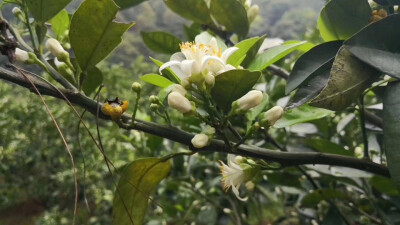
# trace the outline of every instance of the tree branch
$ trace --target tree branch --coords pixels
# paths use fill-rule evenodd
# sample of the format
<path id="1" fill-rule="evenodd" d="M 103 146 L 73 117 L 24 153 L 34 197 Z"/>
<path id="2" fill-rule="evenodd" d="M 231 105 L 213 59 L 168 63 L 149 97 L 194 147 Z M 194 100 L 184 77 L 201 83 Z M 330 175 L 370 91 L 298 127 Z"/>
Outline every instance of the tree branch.
<path id="1" fill-rule="evenodd" d="M 210 145 L 202 149 L 197 149 L 190 143 L 194 135 L 170 126 L 165 126 L 150 122 L 140 120 L 136 119 L 133 126 L 130 125 L 131 116 L 125 113 L 122 117 L 122 127 L 126 129 L 134 129 L 165 138 L 188 146 L 192 151 L 201 152 L 222 152 L 263 159 L 268 161 L 279 162 L 282 166 L 313 165 L 318 164 L 322 165 L 341 166 L 357 169 L 385 176 L 390 177 L 388 170 L 385 166 L 368 161 L 355 158 L 331 154 L 308 152 L 304 153 L 286 152 L 281 152 L 258 147 L 254 146 L 242 145 L 235 151 L 231 150 L 222 140 L 213 140 Z M 96 110 L 98 106 L 96 102 L 84 95 L 78 92 L 72 90 L 60 89 L 60 90 L 70 102 L 86 109 L 96 116 Z M 59 92 L 53 87 L 36 76 L 28 73 L 25 73 L 35 85 L 42 95 L 46 95 L 65 100 Z M 0 79 L 2 79 L 26 88 L 33 91 L 32 85 L 21 75 L 10 70 L 0 67 Z M 111 119 L 100 112 L 99 117 L 103 119 L 109 120 Z"/>

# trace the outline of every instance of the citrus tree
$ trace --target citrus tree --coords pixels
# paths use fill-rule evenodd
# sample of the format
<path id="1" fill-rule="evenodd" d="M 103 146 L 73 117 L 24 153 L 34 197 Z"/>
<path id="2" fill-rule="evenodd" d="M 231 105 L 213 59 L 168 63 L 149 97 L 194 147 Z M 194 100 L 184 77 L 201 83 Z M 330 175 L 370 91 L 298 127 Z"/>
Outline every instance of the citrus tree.
<path id="1" fill-rule="evenodd" d="M 274 224 L 400 224 L 399 190 L 400 186 L 400 153 L 397 149 L 400 136 L 400 92 L 399 29 L 398 0 L 329 0 L 322 9 L 315 29 L 319 34 L 305 35 L 303 40 L 291 40 L 285 41 L 264 36 L 249 37 L 249 30 L 259 13 L 259 7 L 248 0 L 162 0 L 174 13 L 191 22 L 184 26 L 185 40 L 163 31 L 141 32 L 141 37 L 148 48 L 157 53 L 168 55 L 169 61 L 149 57 L 158 69 L 151 73 L 131 75 L 140 79 L 113 80 L 99 64 L 122 42 L 124 33 L 130 29 L 135 29 L 134 22 L 116 22 L 115 18 L 119 11 L 140 4 L 144 0 L 84 0 L 74 12 L 70 13 L 65 9 L 72 0 L 3 0 L 1 7 L 6 10 L 11 4 L 14 17 L 10 22 L 0 16 L 0 51 L 9 60 L 0 66 L 0 79 L 28 89 L 39 99 L 53 123 L 53 128 L 68 152 L 72 167 L 73 191 L 69 199 L 74 204 L 70 219 L 73 225 L 82 209 L 79 204 L 90 205 L 82 192 L 81 166 L 76 163 L 76 142 L 62 131 L 63 125 L 48 106 L 49 96 L 70 107 L 68 118 L 79 123 L 78 129 L 91 141 L 87 144 L 102 154 L 97 162 L 106 166 L 114 188 L 111 218 L 114 224 Z M 136 154 L 116 163 L 108 157 L 113 148 L 102 135 L 111 129 L 124 133 L 127 140 L 130 134 L 148 134 L 146 140 L 130 138 Z M 124 95 L 110 97 L 110 87 L 125 89 Z M 79 224 L 97 224 L 88 218 L 79 218 Z M 107 120 L 115 126 L 101 124 L 101 120 Z M 86 111 L 92 115 L 86 119 L 82 116 Z M 118 87 L 105 81 L 120 82 Z"/>

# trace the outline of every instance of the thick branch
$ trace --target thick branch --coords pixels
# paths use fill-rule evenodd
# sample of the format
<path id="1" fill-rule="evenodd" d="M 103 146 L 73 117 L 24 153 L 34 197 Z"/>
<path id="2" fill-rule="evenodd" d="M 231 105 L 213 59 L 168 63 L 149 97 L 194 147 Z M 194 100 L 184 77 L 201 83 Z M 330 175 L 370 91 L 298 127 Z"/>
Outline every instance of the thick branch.
<path id="1" fill-rule="evenodd" d="M 123 126 L 128 129 L 134 129 L 162 137 L 189 146 L 190 149 L 201 152 L 223 152 L 258 158 L 279 163 L 283 166 L 292 166 L 309 164 L 310 165 L 316 164 L 336 166 L 342 166 L 361 170 L 389 177 L 388 169 L 384 166 L 365 160 L 349 157 L 331 154 L 316 153 L 310 152 L 304 153 L 282 152 L 252 146 L 242 145 L 234 152 L 220 140 L 213 140 L 208 147 L 201 149 L 196 149 L 192 146 L 191 141 L 193 135 L 173 127 L 165 126 L 146 121 L 136 120 L 135 127 Z M 79 93 L 63 89 L 59 90 L 67 97 L 70 102 L 88 110 L 88 111 L 96 115 L 97 102 Z M 32 86 L 22 75 L 0 67 L 0 78 L 11 82 L 32 90 Z M 64 100 L 61 94 L 50 85 L 33 75 L 26 74 L 37 87 L 41 94 L 55 97 Z M 130 116 L 125 114 L 122 119 L 124 123 L 129 124 Z M 107 115 L 100 114 L 101 119 L 110 119 Z"/>

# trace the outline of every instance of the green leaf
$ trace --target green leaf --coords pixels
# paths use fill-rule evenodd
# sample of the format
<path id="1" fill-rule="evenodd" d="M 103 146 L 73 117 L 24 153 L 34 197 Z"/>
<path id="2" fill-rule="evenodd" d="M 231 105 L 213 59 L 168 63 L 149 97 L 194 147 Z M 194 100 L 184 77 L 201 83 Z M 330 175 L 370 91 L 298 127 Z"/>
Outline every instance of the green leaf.
<path id="1" fill-rule="evenodd" d="M 352 55 L 348 50 L 343 47 L 341 47 L 336 57 L 331 70 L 331 75 L 326 86 L 316 98 L 311 101 L 310 105 L 337 111 L 342 110 L 358 99 L 363 92 L 379 75 L 378 71 L 362 62 Z"/>
<path id="2" fill-rule="evenodd" d="M 304 44 L 308 42 L 305 41 L 304 41 L 292 44 L 286 44 L 274 47 L 269 49 L 257 56 L 255 58 L 250 64 L 248 67 L 249 70 L 254 71 L 261 71 L 268 67 L 270 65 L 274 63 L 283 58 L 294 51 L 299 47 Z"/>
<path id="3" fill-rule="evenodd" d="M 297 60 L 289 77 L 287 81 L 286 89 L 285 91 L 287 95 L 294 90 L 300 85 L 308 78 L 317 72 L 317 70 L 324 66 L 324 65 L 329 63 L 336 55 L 343 42 L 341 41 L 332 41 L 334 42 L 329 42 L 318 45 L 313 48 L 304 54 Z"/>
<path id="4" fill-rule="evenodd" d="M 358 58 L 364 62 L 389 75 L 400 79 L 400 61 L 398 60 L 400 56 L 400 45 L 398 44 L 400 39 L 400 31 L 398 28 L 398 24 L 400 24 L 400 14 L 395 14 L 372 24 L 368 26 L 344 43 L 347 49 Z"/>
<path id="5" fill-rule="evenodd" d="M 118 225 L 132 224 L 130 219 L 131 217 L 135 225 L 142 225 L 148 207 L 149 197 L 150 194 L 156 187 L 168 174 L 171 167 L 169 162 L 162 162 L 157 158 L 146 158 L 137 160 L 126 166 L 123 171 L 120 179 L 118 183 L 118 189 L 115 193 L 115 196 L 113 204 L 113 224 Z M 127 208 L 129 212 L 126 211 Z"/>
<path id="6" fill-rule="evenodd" d="M 85 0 L 80 6 L 72 17 L 69 35 L 72 47 L 73 47 L 76 58 L 82 70 L 85 71 L 94 66 L 108 55 L 117 47 L 122 40 L 122 36 L 128 29 L 134 25 L 134 23 L 127 24 L 114 22 L 113 21 L 118 11 L 118 8 L 112 0 Z"/>
<path id="7" fill-rule="evenodd" d="M 115 0 L 115 2 L 121 9 L 125 9 L 130 7 L 135 6 L 147 0 Z"/>
<path id="8" fill-rule="evenodd" d="M 169 80 L 175 83 L 180 84 L 180 80 L 177 76 L 170 68 L 167 68 L 162 71 L 161 71 L 163 76 L 167 77 Z M 153 62 L 155 64 L 160 67 L 164 64 L 164 63 L 154 58 L 150 57 L 149 57 Z"/>
<path id="9" fill-rule="evenodd" d="M 146 82 L 162 88 L 168 87 L 169 86 L 173 84 L 175 84 L 166 78 L 158 74 L 146 74 L 139 78 L 142 80 Z"/>
<path id="10" fill-rule="evenodd" d="M 201 25 L 197 23 L 193 22 L 195 23 L 190 24 L 192 25 L 188 27 L 189 26 L 184 25 L 184 33 L 187 40 L 191 42 L 196 40 L 194 38 L 202 32 Z"/>
<path id="11" fill-rule="evenodd" d="M 365 26 L 368 25 L 372 12 L 367 0 L 330 0 L 322 10 L 319 17 L 318 22 L 318 27 L 320 31 L 321 35 L 325 41 L 340 40 L 346 40 Z"/>
<path id="12" fill-rule="evenodd" d="M 237 34 L 241 37 L 245 37 L 249 31 L 249 23 L 246 10 L 243 5 L 239 1 L 235 0 L 212 0 L 210 4 L 210 11 L 213 17 L 218 24 L 224 26 L 227 31 L 233 32 Z"/>
<path id="13" fill-rule="evenodd" d="M 333 113 L 332 111 L 324 109 L 318 108 L 313 107 L 308 105 L 303 105 L 297 108 L 293 109 L 292 109 L 285 111 L 285 112 L 282 118 L 275 123 L 274 127 L 279 128 L 281 128 L 291 126 L 300 123 L 302 123 L 323 118 Z"/>
<path id="14" fill-rule="evenodd" d="M 261 73 L 257 71 L 253 72 L 246 70 L 232 70 L 225 72 L 216 76 L 215 85 L 212 90 L 212 96 L 218 105 L 220 107 L 227 112 L 230 109 L 232 102 L 238 99 L 244 95 L 251 90 L 258 80 L 261 74 Z"/>
<path id="15" fill-rule="evenodd" d="M 343 216 L 338 210 L 335 206 L 331 206 L 329 210 L 325 216 L 323 221 L 322 225 L 348 225 L 348 224 L 343 218 Z"/>
<path id="16" fill-rule="evenodd" d="M 347 156 L 353 156 L 353 153 L 350 151 L 343 148 L 342 146 L 324 139 L 307 139 L 303 141 L 307 144 L 305 145 L 307 145 L 320 152 L 334 154 L 342 155 Z"/>
<path id="17" fill-rule="evenodd" d="M 33 16 L 36 21 L 42 23 L 46 22 L 55 16 L 71 2 L 71 0 L 24 0 L 26 3 Z"/>
<path id="18" fill-rule="evenodd" d="M 84 80 L 82 88 L 85 94 L 88 96 L 96 90 L 100 85 L 103 81 L 104 77 L 103 78 L 103 73 L 96 67 L 94 67 L 88 70 Z"/>
<path id="19" fill-rule="evenodd" d="M 171 10 L 184 18 L 188 19 L 200 24 L 212 24 L 212 19 L 211 19 L 209 10 L 204 0 L 163 0 L 164 2 L 167 6 Z"/>
<path id="20" fill-rule="evenodd" d="M 329 79 L 332 66 L 334 60 L 332 59 L 333 60 L 329 61 L 315 71 L 314 71 L 312 75 L 305 80 L 300 86 L 291 100 L 286 109 L 289 109 L 297 107 L 302 105 L 306 103 L 310 100 L 316 97 L 326 85 Z"/>
<path id="21" fill-rule="evenodd" d="M 323 200 L 343 199 L 347 199 L 346 195 L 336 190 L 330 189 L 318 189 L 320 190 L 316 190 L 311 193 L 306 195 L 301 201 L 301 206 L 304 207 L 313 207 Z"/>
<path id="22" fill-rule="evenodd" d="M 267 174 L 268 181 L 281 186 L 285 186 L 292 187 L 300 189 L 303 189 L 300 181 L 301 177 L 287 172 L 278 172 L 274 173 L 271 173 Z"/>
<path id="23" fill-rule="evenodd" d="M 65 9 L 60 12 L 52 19 L 51 20 L 52 28 L 57 38 L 57 39 L 61 39 L 61 37 L 65 35 L 67 30 L 69 29 L 70 23 L 70 19 L 67 11 Z"/>
<path id="24" fill-rule="evenodd" d="M 244 40 L 234 45 L 239 49 L 235 52 L 228 58 L 227 63 L 235 67 L 239 66 L 246 57 L 249 52 L 259 42 L 259 40 L 263 40 L 261 42 L 265 39 L 265 35 L 264 37 L 255 37 L 248 39 Z M 258 48 L 253 56 L 254 57 L 257 52 Z M 257 47 L 259 48 L 260 46 Z"/>
<path id="25" fill-rule="evenodd" d="M 385 177 L 379 176 L 373 176 L 370 180 L 370 185 L 371 183 L 372 187 L 381 192 L 388 195 L 393 196 L 398 196 L 399 194 L 399 192 L 394 183 L 391 179 Z"/>
<path id="26" fill-rule="evenodd" d="M 165 32 L 141 32 L 141 35 L 144 42 L 148 48 L 155 52 L 159 53 L 172 54 L 180 51 L 180 47 L 179 46 L 182 42 L 179 38 L 175 37 L 175 36 Z"/>
<path id="27" fill-rule="evenodd" d="M 399 149 L 400 143 L 400 118 L 400 97 L 400 82 L 393 82 L 389 83 L 386 89 L 383 101 L 384 120 L 383 143 L 384 149 L 386 156 L 388 168 L 392 179 L 396 185 L 398 190 L 400 190 L 400 153 Z"/>

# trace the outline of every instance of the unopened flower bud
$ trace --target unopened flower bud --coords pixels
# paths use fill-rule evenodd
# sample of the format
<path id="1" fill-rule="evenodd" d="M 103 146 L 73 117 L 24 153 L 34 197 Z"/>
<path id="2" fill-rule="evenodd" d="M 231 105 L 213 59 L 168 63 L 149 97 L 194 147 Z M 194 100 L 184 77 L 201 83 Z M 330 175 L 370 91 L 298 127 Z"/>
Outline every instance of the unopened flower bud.
<path id="1" fill-rule="evenodd" d="M 273 107 L 267 111 L 262 115 L 263 117 L 260 122 L 265 126 L 266 125 L 273 126 L 276 122 L 278 120 L 283 116 L 284 112 L 283 108 L 280 106 L 275 106 Z"/>
<path id="2" fill-rule="evenodd" d="M 190 83 L 189 78 L 185 78 L 181 81 L 181 85 L 187 90 L 189 90 L 191 87 L 191 81 Z"/>
<path id="3" fill-rule="evenodd" d="M 354 153 L 357 158 L 362 158 L 364 156 L 364 152 L 362 148 L 358 146 L 354 149 Z"/>
<path id="4" fill-rule="evenodd" d="M 149 101 L 154 104 L 158 104 L 159 102 L 159 98 L 157 96 L 153 95 L 152 94 L 149 98 Z"/>
<path id="5" fill-rule="evenodd" d="M 205 134 L 200 133 L 202 134 L 197 134 L 192 138 L 191 142 L 195 148 L 202 148 L 208 145 L 209 143 L 209 137 Z"/>
<path id="6" fill-rule="evenodd" d="M 247 12 L 248 19 L 249 23 L 252 23 L 257 16 L 258 16 L 259 12 L 259 7 L 258 5 L 255 5 L 251 6 L 249 10 Z"/>
<path id="7" fill-rule="evenodd" d="M 139 93 L 141 91 L 142 87 L 142 85 L 140 83 L 136 82 L 132 83 L 132 87 L 131 85 L 132 91 L 133 91 L 137 93 Z"/>
<path id="8" fill-rule="evenodd" d="M 151 105 L 150 103 L 150 109 L 153 111 L 157 111 L 159 107 L 159 105 L 157 104 L 152 103 Z"/>
<path id="9" fill-rule="evenodd" d="M 185 96 L 187 92 L 185 88 L 181 85 L 177 84 L 173 84 L 172 91 L 173 92 L 177 92 L 181 94 L 183 96 Z"/>
<path id="10" fill-rule="evenodd" d="M 20 8 L 19 7 L 15 7 L 12 9 L 12 13 L 17 17 L 21 16 L 22 14 L 22 12 Z"/>
<path id="11" fill-rule="evenodd" d="M 250 109 L 257 106 L 261 103 L 263 99 L 263 95 L 261 91 L 255 90 L 251 90 L 253 91 L 250 91 L 246 94 L 234 102 L 232 105 L 233 108 L 237 107 L 237 111 L 238 113 L 242 113 L 246 112 Z"/>
<path id="12" fill-rule="evenodd" d="M 23 50 L 19 48 L 16 48 L 15 50 L 15 54 L 16 60 L 17 62 L 21 62 L 25 63 L 30 59 L 29 56 L 28 52 Z"/>
<path id="13" fill-rule="evenodd" d="M 61 62 L 55 58 L 54 61 L 54 63 L 57 69 L 62 76 L 66 78 L 69 82 L 74 83 L 75 83 L 75 80 L 73 71 L 63 62 Z"/>
<path id="14" fill-rule="evenodd" d="M 248 191 L 253 191 L 255 187 L 255 183 L 251 181 L 249 181 L 245 183 L 245 186 Z"/>
<path id="15" fill-rule="evenodd" d="M 168 104 L 170 107 L 175 109 L 182 113 L 188 113 L 192 111 L 192 106 L 189 100 L 178 92 L 171 92 L 168 96 Z"/>
<path id="16" fill-rule="evenodd" d="M 211 88 L 215 85 L 215 78 L 212 74 L 208 74 L 205 79 L 205 82 L 208 87 Z"/>
<path id="17" fill-rule="evenodd" d="M 65 52 L 66 52 L 59 42 L 55 39 L 53 38 L 49 38 L 51 39 L 48 39 L 45 45 L 48 50 L 55 56 L 58 58 Z"/>

